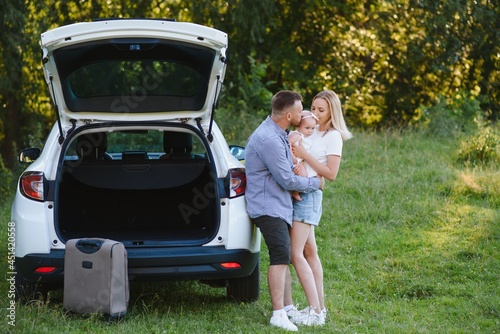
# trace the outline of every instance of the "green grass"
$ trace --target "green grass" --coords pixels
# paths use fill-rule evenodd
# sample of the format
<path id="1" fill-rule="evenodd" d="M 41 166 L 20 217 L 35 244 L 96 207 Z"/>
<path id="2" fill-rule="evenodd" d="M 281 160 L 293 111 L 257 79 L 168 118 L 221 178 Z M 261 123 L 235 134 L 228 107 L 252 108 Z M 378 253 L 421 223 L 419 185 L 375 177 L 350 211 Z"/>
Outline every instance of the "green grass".
<path id="1" fill-rule="evenodd" d="M 438 140 L 414 133 L 360 133 L 345 144 L 343 161 L 337 180 L 326 187 L 324 199 L 324 216 L 316 235 L 324 268 L 326 299 L 329 316 L 324 327 L 315 329 L 300 327 L 300 333 L 500 333 L 500 172 L 497 166 L 468 168 L 455 164 L 454 159 L 459 143 L 450 139 Z M 83 317 L 66 314 L 62 307 L 62 291 L 51 293 L 47 303 L 34 302 L 25 306 L 17 305 L 15 330 L 9 326 L 3 313 L 0 322 L 0 332 L 39 333 L 280 333 L 268 325 L 271 310 L 266 278 L 268 262 L 266 248 L 263 244 L 261 275 L 261 298 L 255 303 L 241 304 L 226 300 L 224 289 L 215 289 L 193 282 L 178 282 L 132 283 L 129 314 L 119 323 L 106 323 L 98 316 Z M 0 212 L 2 236 L 6 236 L 6 225 L 9 220 L 10 203 L 4 203 Z M 299 283 L 294 276 L 294 299 L 302 307 L 307 304 Z M 0 281 L 2 309 L 6 313 L 8 283 Z M 5 242 L 0 242 L 2 253 L 6 255 Z M 5 255 L 1 267 L 7 270 Z"/>

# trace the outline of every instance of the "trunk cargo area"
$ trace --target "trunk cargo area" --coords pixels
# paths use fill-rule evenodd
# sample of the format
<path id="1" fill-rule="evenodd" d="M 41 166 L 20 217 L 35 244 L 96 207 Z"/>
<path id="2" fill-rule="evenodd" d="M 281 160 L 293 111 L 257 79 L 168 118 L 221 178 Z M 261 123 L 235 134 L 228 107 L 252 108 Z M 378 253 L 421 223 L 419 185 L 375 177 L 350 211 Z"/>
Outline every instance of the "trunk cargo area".
<path id="1" fill-rule="evenodd" d="M 219 215 L 216 183 L 209 163 L 202 158 L 182 161 L 158 160 L 126 161 L 122 160 L 112 160 L 85 162 L 67 161 L 63 164 L 59 180 L 59 186 L 55 196 L 56 226 L 60 237 L 65 240 L 84 237 L 94 237 L 107 238 L 133 245 L 156 245 L 160 244 L 177 245 L 193 245 L 205 243 L 212 238 L 219 225 Z"/>

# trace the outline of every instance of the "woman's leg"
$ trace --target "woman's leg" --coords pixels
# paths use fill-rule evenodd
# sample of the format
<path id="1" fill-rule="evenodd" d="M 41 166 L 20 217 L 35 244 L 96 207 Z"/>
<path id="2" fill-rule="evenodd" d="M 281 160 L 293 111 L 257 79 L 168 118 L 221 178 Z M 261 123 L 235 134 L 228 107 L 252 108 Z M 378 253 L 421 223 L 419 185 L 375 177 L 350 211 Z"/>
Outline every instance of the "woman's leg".
<path id="1" fill-rule="evenodd" d="M 313 306 L 317 313 L 319 313 L 321 309 L 320 301 L 318 298 L 318 292 L 316 288 L 315 278 L 312 270 L 304 255 L 304 249 L 306 242 L 309 238 L 309 235 L 315 231 L 312 225 L 294 221 L 290 231 L 291 239 L 291 258 L 300 282 L 304 290 L 309 306 Z"/>
<path id="2" fill-rule="evenodd" d="M 307 239 L 304 248 L 304 255 L 307 262 L 312 271 L 318 296 L 320 307 L 322 309 L 325 307 L 324 302 L 323 272 L 321 261 L 318 254 L 317 246 L 315 236 L 315 227 L 311 225 L 311 230 L 307 237 Z M 293 248 L 293 238 L 291 242 Z M 292 255 L 292 262 L 293 260 L 293 253 Z"/>

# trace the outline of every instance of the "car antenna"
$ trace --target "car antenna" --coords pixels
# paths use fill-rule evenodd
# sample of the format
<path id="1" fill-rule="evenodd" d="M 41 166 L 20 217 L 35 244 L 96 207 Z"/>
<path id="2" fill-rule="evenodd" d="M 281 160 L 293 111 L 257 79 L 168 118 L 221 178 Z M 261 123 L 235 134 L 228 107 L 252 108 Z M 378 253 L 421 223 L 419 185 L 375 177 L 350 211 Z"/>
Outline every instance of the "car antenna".
<path id="1" fill-rule="evenodd" d="M 60 115 L 59 112 L 59 108 L 56 100 L 56 96 L 54 91 L 53 82 L 53 77 L 54 76 L 50 75 L 50 84 L 52 92 L 53 99 L 54 101 L 54 105 L 56 113 L 57 121 L 60 135 L 58 140 L 60 145 L 64 141 L 64 137 L 62 128 Z"/>
<path id="2" fill-rule="evenodd" d="M 218 90 L 220 86 L 220 75 L 217 75 L 217 82 L 216 86 L 215 93 L 214 101 L 212 107 L 212 111 L 210 117 L 210 121 L 209 128 L 207 136 L 207 139 L 211 142 L 213 141 L 212 128 L 213 121 L 214 119 L 214 115 L 218 99 Z"/>

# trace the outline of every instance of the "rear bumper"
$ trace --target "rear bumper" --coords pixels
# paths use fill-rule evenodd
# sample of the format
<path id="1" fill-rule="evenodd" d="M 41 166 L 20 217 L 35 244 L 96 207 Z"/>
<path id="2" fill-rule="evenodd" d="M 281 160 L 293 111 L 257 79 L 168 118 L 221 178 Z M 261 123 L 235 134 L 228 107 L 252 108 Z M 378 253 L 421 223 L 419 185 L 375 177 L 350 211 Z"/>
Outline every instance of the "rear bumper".
<path id="1" fill-rule="evenodd" d="M 127 248 L 128 258 L 128 273 L 131 280 L 136 278 L 145 279 L 186 280 L 211 279 L 225 279 L 249 276 L 259 261 L 259 253 L 253 253 L 244 249 L 228 250 L 222 246 L 218 247 L 193 247 L 147 248 Z M 16 269 L 26 280 L 50 283 L 64 282 L 64 250 L 51 250 L 50 254 L 30 254 L 20 258 L 16 258 Z M 226 262 L 236 262 L 241 265 L 237 268 L 226 269 L 220 264 Z M 49 273 L 36 273 L 35 270 L 41 267 L 55 267 L 55 270 Z"/>

